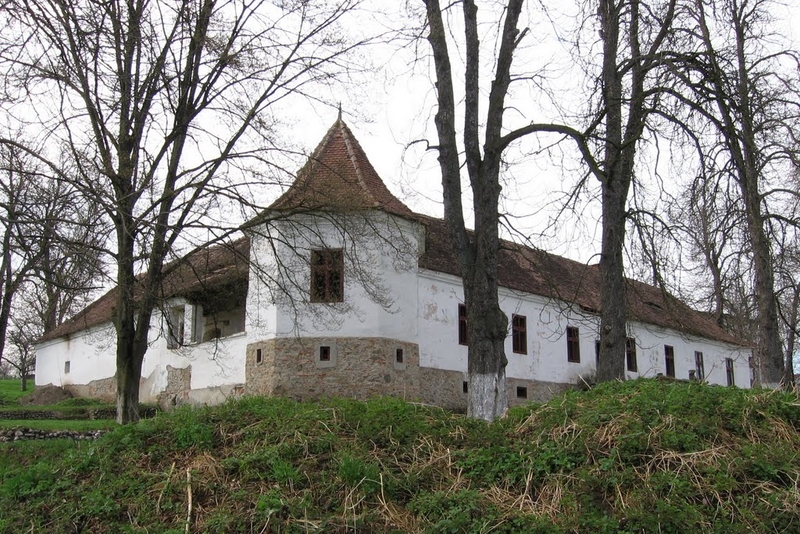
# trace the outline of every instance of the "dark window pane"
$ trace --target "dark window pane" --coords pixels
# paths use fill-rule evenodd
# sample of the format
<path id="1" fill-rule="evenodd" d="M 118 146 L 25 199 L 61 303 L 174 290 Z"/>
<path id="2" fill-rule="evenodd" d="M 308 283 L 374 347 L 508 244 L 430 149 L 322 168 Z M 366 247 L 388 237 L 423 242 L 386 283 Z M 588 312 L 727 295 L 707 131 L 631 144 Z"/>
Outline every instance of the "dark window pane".
<path id="1" fill-rule="evenodd" d="M 459 344 L 466 345 L 468 344 L 467 321 L 466 306 L 462 304 L 459 304 L 458 309 L 458 334 Z"/>
<path id="2" fill-rule="evenodd" d="M 566 331 L 567 343 L 567 358 L 569 362 L 576 363 L 580 363 L 580 352 L 579 329 L 576 327 L 567 327 Z"/>

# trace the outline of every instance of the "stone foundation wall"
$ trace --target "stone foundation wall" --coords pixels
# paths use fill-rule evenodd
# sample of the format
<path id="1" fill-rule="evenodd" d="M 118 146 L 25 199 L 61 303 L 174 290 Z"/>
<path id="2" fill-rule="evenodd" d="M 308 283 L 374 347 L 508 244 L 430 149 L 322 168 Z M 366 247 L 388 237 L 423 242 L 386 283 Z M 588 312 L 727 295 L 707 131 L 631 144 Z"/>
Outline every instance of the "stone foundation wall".
<path id="1" fill-rule="evenodd" d="M 87 384 L 67 384 L 63 385 L 63 389 L 67 390 L 75 397 L 85 397 L 98 399 L 107 402 L 116 402 L 116 385 L 115 376 L 103 379 L 91 381 Z"/>
<path id="2" fill-rule="evenodd" d="M 420 399 L 420 375 L 418 346 L 413 343 L 384 338 L 277 338 L 248 345 L 246 359 L 246 393 L 256 395 L 283 396 L 303 400 L 340 396 L 361 399 L 386 395 L 412 400 Z M 402 350 L 402 362 L 397 361 L 398 349 Z"/>
<path id="3" fill-rule="evenodd" d="M 173 406 L 186 403 L 188 399 L 191 386 L 192 367 L 190 365 L 185 368 L 176 368 L 169 365 L 166 366 L 167 374 L 167 384 L 163 392 L 158 394 L 158 405 L 163 409 L 168 409 Z"/>
<path id="4" fill-rule="evenodd" d="M 509 407 L 518 406 L 534 402 L 546 402 L 556 395 L 577 387 L 573 384 L 559 383 L 528 380 L 513 378 L 507 378 L 506 384 L 509 403 Z M 525 388 L 521 391 L 519 388 Z"/>
<path id="5" fill-rule="evenodd" d="M 424 385 L 419 398 L 425 403 L 437 406 L 460 413 L 467 413 L 467 394 L 463 392 L 463 384 L 467 379 L 466 374 L 458 371 L 453 371 L 424 367 L 420 369 L 421 381 Z"/>
<path id="6" fill-rule="evenodd" d="M 423 385 L 420 398 L 423 402 L 461 413 L 465 413 L 467 409 L 468 395 L 464 390 L 464 383 L 467 379 L 467 375 L 463 372 L 422 367 L 420 371 L 420 380 Z M 522 405 L 532 402 L 546 402 L 554 396 L 577 386 L 569 384 L 548 382 L 521 379 L 506 377 L 506 388 L 509 407 Z"/>

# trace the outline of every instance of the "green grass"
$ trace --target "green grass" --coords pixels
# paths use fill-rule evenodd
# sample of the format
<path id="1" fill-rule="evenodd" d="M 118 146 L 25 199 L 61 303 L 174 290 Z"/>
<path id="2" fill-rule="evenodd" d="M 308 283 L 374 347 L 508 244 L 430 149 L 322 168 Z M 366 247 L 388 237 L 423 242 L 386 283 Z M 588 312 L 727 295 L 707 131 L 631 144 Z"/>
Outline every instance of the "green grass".
<path id="1" fill-rule="evenodd" d="M 32 380 L 28 382 L 28 391 L 21 391 L 21 379 L 0 379 L 0 407 L 4 408 L 8 405 L 14 405 L 18 403 L 19 398 L 29 395 L 34 391 L 34 385 Z"/>
<path id="2" fill-rule="evenodd" d="M 183 532 L 189 508 L 187 486 L 192 488 L 191 532 L 366 532 L 477 533 L 800 532 L 800 400 L 789 394 L 650 380 L 605 384 L 586 392 L 570 392 L 547 403 L 512 409 L 505 418 L 490 425 L 437 409 L 390 399 L 299 403 L 284 399 L 245 398 L 214 408 L 182 408 L 132 426 L 118 427 L 94 442 L 34 442 L 0 445 L 0 532 Z"/>
<path id="3" fill-rule="evenodd" d="M 23 397 L 32 393 L 34 389 L 33 381 L 29 382 L 28 390 L 23 392 L 21 388 L 21 379 L 1 379 L 0 384 L 0 412 L 35 411 L 59 412 L 67 419 L 0 419 L 0 429 L 19 428 L 28 428 L 40 430 L 65 430 L 88 431 L 113 428 L 116 424 L 114 420 L 108 419 L 91 420 L 85 419 L 87 409 L 108 408 L 113 408 L 114 404 L 104 403 L 93 399 L 79 398 L 67 399 L 56 404 L 47 406 L 37 405 L 20 405 L 18 400 Z"/>
<path id="4" fill-rule="evenodd" d="M 102 430 L 114 428 L 116 424 L 115 420 L 59 420 L 55 419 L 49 420 L 8 420 L 0 419 L 0 428 L 4 429 L 21 428 L 27 428 L 39 430 L 71 430 L 84 432 L 85 431 Z"/>

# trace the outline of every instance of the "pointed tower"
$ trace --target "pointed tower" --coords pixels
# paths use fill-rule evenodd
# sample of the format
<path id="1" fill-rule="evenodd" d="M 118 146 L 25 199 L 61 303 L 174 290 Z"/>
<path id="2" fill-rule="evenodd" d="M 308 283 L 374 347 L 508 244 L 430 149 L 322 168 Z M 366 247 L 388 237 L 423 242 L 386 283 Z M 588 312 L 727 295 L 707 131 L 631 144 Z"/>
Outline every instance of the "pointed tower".
<path id="1" fill-rule="evenodd" d="M 373 167 L 359 143 L 340 116 L 326 134 L 299 172 L 292 186 L 270 206 L 269 210 L 289 210 L 298 212 L 321 211 L 357 212 L 376 209 L 395 215 L 408 218 L 413 217 L 413 212 L 389 191 Z"/>
<path id="2" fill-rule="evenodd" d="M 247 332 L 252 342 L 247 346 L 246 389 L 252 394 L 283 395 L 304 399 L 326 396 L 368 397 L 378 395 L 419 397 L 418 298 L 418 260 L 424 233 L 418 217 L 386 187 L 348 127 L 339 116 L 299 172 L 293 184 L 251 226 L 251 274 L 249 278 Z"/>

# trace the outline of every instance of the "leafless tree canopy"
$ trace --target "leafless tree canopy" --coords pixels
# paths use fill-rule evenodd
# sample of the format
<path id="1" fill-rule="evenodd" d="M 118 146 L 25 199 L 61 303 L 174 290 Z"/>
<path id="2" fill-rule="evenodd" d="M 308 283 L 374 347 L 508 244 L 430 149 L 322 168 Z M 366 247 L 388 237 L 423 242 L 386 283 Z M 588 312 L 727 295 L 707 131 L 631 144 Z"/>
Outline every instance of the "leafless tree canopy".
<path id="1" fill-rule="evenodd" d="M 210 234 L 219 238 L 231 233 L 229 206 L 253 206 L 252 186 L 264 186 L 278 141 L 274 128 L 280 107 L 293 98 L 314 98 L 319 87 L 356 68 L 351 55 L 362 40 L 346 38 L 339 21 L 359 3 L 355 0 L 342 0 L 330 3 L 227 0 L 68 2 L 44 1 L 6 3 L 3 13 L 2 61 L 5 69 L 8 109 L 21 123 L 36 124 L 42 134 L 37 146 L 22 146 L 8 135 L 4 141 L 34 154 L 101 208 L 114 229 L 109 250 L 117 269 L 113 279 L 120 290 L 116 307 L 118 420 L 124 422 L 138 419 L 138 385 L 151 315 L 157 303 L 164 264 L 191 228 L 218 229 Z M 44 147 L 62 146 L 66 161 L 57 161 Z M 260 174 L 248 172 L 260 162 Z M 246 183 L 245 176 L 254 177 L 258 183 Z"/>

